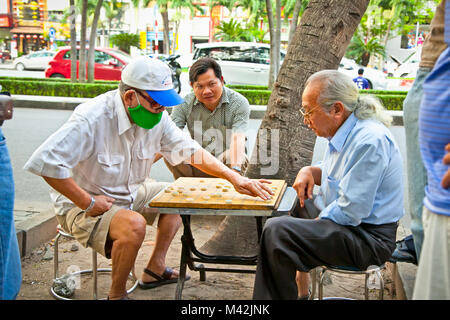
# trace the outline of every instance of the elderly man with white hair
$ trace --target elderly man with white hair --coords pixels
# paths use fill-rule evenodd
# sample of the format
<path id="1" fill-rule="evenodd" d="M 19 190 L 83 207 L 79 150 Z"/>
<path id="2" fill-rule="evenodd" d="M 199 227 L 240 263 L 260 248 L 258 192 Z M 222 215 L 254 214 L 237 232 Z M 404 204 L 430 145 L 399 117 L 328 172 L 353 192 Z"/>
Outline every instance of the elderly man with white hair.
<path id="1" fill-rule="evenodd" d="M 327 138 L 329 142 L 323 161 L 316 165 L 301 168 L 293 185 L 300 201 L 299 217 L 287 216 L 268 219 L 263 231 L 254 288 L 254 299 L 308 299 L 309 273 L 315 267 L 323 265 L 354 267 L 364 270 L 370 266 L 383 264 L 391 255 L 395 248 L 396 232 L 399 220 L 403 214 L 402 159 L 397 144 L 387 127 L 392 120 L 378 100 L 370 95 L 359 95 L 359 91 L 351 78 L 335 70 L 323 70 L 312 75 L 308 80 L 303 93 L 300 111 L 306 124 L 319 136 Z M 313 197 L 313 185 L 321 186 L 319 193 Z"/>

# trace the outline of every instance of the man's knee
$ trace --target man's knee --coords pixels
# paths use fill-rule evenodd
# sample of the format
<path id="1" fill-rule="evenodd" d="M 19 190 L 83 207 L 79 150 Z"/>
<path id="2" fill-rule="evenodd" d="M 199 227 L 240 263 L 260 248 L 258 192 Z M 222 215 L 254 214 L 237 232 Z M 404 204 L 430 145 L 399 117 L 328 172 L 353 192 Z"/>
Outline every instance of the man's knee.
<path id="1" fill-rule="evenodd" d="M 286 232 L 286 228 L 289 218 L 293 218 L 288 216 L 283 216 L 281 217 L 276 217 L 268 219 L 267 220 L 264 226 L 263 233 L 263 239 L 267 240 L 269 238 L 271 242 L 273 239 L 282 237 L 285 232 Z"/>
<path id="2" fill-rule="evenodd" d="M 129 242 L 140 245 L 143 241 L 145 237 L 146 227 L 146 221 L 144 217 L 140 214 L 133 211 L 126 210 L 119 213 L 114 222 L 115 222 L 114 226 L 118 229 L 116 230 L 110 230 L 115 234 L 117 239 L 125 242 Z"/>

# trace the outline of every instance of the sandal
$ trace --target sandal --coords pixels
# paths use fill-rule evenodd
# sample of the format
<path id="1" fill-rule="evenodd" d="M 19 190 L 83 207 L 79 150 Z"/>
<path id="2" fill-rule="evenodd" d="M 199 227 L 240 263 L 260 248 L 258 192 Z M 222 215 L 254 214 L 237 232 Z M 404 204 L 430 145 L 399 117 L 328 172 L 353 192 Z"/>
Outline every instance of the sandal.
<path id="1" fill-rule="evenodd" d="M 168 284 L 175 283 L 178 281 L 178 277 L 176 278 L 172 278 L 173 271 L 170 267 L 166 267 L 162 275 L 158 275 L 146 268 L 145 267 L 143 271 L 147 274 L 156 279 L 156 281 L 145 282 L 141 280 L 137 281 L 140 288 L 145 290 L 155 288 L 164 285 Z M 187 275 L 185 278 L 185 281 L 189 280 L 191 277 Z"/>

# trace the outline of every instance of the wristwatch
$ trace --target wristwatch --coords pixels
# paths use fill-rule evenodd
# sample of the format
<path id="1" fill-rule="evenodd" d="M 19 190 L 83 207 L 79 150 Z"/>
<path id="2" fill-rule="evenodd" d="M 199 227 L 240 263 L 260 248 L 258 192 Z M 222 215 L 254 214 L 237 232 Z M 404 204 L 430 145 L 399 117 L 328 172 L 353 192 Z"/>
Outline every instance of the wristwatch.
<path id="1" fill-rule="evenodd" d="M 235 166 L 231 167 L 231 169 L 237 171 L 239 173 L 241 173 L 241 168 L 238 166 Z"/>

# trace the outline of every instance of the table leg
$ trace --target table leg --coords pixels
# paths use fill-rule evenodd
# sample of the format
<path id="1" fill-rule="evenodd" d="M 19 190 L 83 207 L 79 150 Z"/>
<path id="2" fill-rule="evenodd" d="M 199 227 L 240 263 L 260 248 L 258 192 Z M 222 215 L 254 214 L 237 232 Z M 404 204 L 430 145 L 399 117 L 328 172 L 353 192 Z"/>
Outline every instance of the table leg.
<path id="1" fill-rule="evenodd" d="M 184 235 L 182 237 L 182 250 L 180 263 L 180 267 L 179 278 L 177 284 L 175 295 L 175 299 L 177 300 L 181 300 L 182 296 L 182 291 L 184 287 L 185 277 L 186 279 L 187 262 L 189 258 L 189 250 L 185 244 L 183 239 Z"/>
<path id="2" fill-rule="evenodd" d="M 180 272 L 175 295 L 175 300 L 181 300 L 182 296 L 182 291 L 184 287 L 184 282 L 185 282 L 187 266 L 189 265 L 190 269 L 194 270 L 194 266 L 192 261 L 191 250 L 191 246 L 193 246 L 193 239 L 190 227 L 190 215 L 183 215 L 181 216 L 183 223 L 184 228 L 183 230 L 183 234 L 181 238 L 182 245 L 182 249 L 180 263 Z"/>

